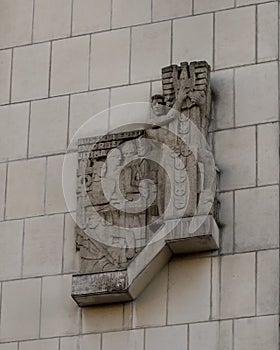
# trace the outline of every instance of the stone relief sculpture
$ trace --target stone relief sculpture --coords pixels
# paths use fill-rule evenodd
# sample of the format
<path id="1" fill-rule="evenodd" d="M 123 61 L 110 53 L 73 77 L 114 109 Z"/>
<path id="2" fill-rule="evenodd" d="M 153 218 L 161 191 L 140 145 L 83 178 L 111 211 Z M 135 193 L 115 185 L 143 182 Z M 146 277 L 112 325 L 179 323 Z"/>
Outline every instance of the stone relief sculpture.
<path id="1" fill-rule="evenodd" d="M 212 152 L 206 141 L 211 115 L 210 67 L 205 61 L 168 66 L 162 69 L 162 79 L 163 93 L 151 97 L 151 117 L 146 128 L 139 130 L 106 135 L 98 138 L 81 139 L 78 146 L 79 164 L 77 175 L 77 196 L 78 202 L 76 236 L 76 245 L 81 257 L 81 274 L 93 274 L 96 286 L 102 284 L 104 293 L 116 295 L 116 286 L 132 285 L 156 258 L 155 251 L 149 246 L 158 241 L 163 242 L 157 256 L 163 251 L 168 240 L 170 250 L 174 242 L 174 252 L 197 251 L 217 248 L 218 242 L 211 230 L 215 229 L 215 220 L 209 219 L 215 211 L 215 173 Z M 87 300 L 85 304 L 116 301 L 109 298 L 98 302 L 92 295 L 102 295 L 92 287 L 91 301 Z M 186 241 L 200 236 L 191 249 L 184 245 Z M 76 301 L 81 304 L 79 297 L 84 298 L 84 294 L 78 291 Z M 176 242 L 181 240 L 184 244 L 179 249 Z M 106 288 L 104 282 L 105 274 L 108 278 Z M 127 298 L 133 297 L 131 292 L 126 293 Z M 205 247 L 200 246 L 205 238 Z M 164 236 L 159 236 L 159 232 L 165 232 Z M 175 220 L 179 229 L 172 224 Z M 131 275 L 126 271 L 134 269 Z M 132 280 L 128 283 L 129 275 Z M 74 282 L 74 287 L 79 288 Z"/>

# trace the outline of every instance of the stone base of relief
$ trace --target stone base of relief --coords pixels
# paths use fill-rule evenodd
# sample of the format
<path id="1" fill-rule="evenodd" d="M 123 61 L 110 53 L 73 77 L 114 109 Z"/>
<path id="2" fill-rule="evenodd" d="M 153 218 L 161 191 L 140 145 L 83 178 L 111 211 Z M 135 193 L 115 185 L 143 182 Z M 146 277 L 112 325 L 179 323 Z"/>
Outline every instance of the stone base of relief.
<path id="1" fill-rule="evenodd" d="M 166 265 L 173 255 L 195 253 L 215 250 L 219 248 L 219 231 L 216 222 L 212 216 L 208 215 L 206 219 L 198 217 L 198 220 L 202 220 L 205 222 L 195 232 L 191 233 L 187 230 L 194 218 L 185 218 L 178 223 L 174 220 L 168 220 L 165 225 L 175 226 L 167 236 L 153 243 L 148 244 L 135 258 L 126 269 L 113 271 L 88 274 L 78 274 L 73 276 L 72 291 L 72 296 L 79 306 L 86 306 L 109 303 L 124 302 L 134 300 L 143 290 L 160 270 Z"/>

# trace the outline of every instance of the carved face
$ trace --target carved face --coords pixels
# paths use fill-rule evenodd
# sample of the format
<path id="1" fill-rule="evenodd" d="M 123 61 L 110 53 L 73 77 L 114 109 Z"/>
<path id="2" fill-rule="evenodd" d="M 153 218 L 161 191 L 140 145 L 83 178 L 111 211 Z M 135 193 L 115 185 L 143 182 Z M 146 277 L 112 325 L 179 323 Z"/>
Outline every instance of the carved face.
<path id="1" fill-rule="evenodd" d="M 134 142 L 127 142 L 123 145 L 122 149 L 122 153 L 124 158 L 126 159 L 130 159 L 135 155 L 136 151 L 136 146 Z"/>
<path id="2" fill-rule="evenodd" d="M 162 98 L 154 98 L 152 101 L 152 105 L 151 105 L 154 115 L 158 117 L 166 114 L 166 107 Z"/>
<path id="3" fill-rule="evenodd" d="M 116 148 L 115 147 L 108 155 L 107 162 L 113 166 L 120 166 L 121 164 L 122 158 L 122 154 L 120 150 Z"/>
<path id="4" fill-rule="evenodd" d="M 87 224 L 87 228 L 90 229 L 95 229 L 99 224 L 103 222 L 103 218 L 97 214 L 92 214 L 88 217 Z"/>
<path id="5" fill-rule="evenodd" d="M 141 139 L 137 139 L 137 150 L 138 154 L 140 157 L 144 157 L 151 149 L 151 146 L 146 139 L 145 139 L 139 138 Z"/>

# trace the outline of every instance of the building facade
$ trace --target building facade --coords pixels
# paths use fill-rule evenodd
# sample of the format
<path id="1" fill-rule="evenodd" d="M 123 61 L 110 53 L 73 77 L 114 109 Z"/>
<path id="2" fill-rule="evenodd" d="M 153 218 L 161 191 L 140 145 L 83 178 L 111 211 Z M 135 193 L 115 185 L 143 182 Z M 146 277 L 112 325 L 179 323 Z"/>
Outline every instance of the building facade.
<path id="1" fill-rule="evenodd" d="M 149 350 L 173 348 L 177 350 L 249 350 L 278 349 L 279 345 L 279 16 L 279 1 L 258 0 L 0 0 L 0 286 L 0 350 Z M 170 64 L 206 60 L 212 68 L 211 85 L 213 94 L 212 119 L 209 138 L 217 165 L 221 171 L 219 190 L 220 250 L 212 252 L 174 257 L 161 271 L 135 301 L 80 308 L 71 297 L 72 275 L 79 271 L 79 259 L 75 243 L 76 180 L 77 159 L 75 133 L 82 137 L 99 135 L 135 122 L 144 122 L 148 112 L 146 105 L 151 95 L 161 93 L 161 68 Z M 62 168 L 67 149 L 73 158 L 67 175 L 67 199 L 65 204 Z M 134 107 L 133 112 L 119 113 L 119 105 L 128 104 L 136 106 L 142 102 L 145 110 Z"/>

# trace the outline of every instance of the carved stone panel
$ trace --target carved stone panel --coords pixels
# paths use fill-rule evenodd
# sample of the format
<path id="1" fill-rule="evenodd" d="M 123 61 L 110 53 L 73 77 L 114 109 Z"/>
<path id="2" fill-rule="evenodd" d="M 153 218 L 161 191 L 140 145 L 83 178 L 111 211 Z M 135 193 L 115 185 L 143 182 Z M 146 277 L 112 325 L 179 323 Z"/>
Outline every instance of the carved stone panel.
<path id="1" fill-rule="evenodd" d="M 73 277 L 73 287 L 72 296 L 80 306 L 102 303 L 124 301 L 134 299 L 162 266 L 175 254 L 218 249 L 218 230 L 214 217 L 216 205 L 215 196 L 216 177 L 214 160 L 209 146 L 206 140 L 211 117 L 210 66 L 204 61 L 169 66 L 162 69 L 163 94 L 151 97 L 151 118 L 146 127 L 140 130 L 110 134 L 100 137 L 81 139 L 78 146 L 77 195 L 77 212 L 76 245 L 80 252 L 81 264 L 80 274 Z"/>

